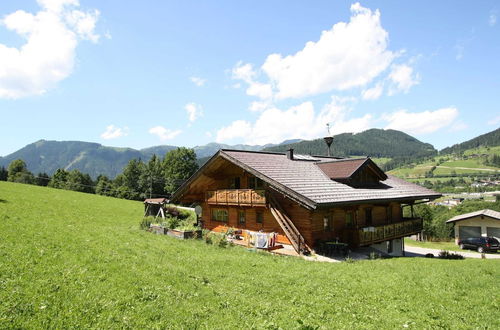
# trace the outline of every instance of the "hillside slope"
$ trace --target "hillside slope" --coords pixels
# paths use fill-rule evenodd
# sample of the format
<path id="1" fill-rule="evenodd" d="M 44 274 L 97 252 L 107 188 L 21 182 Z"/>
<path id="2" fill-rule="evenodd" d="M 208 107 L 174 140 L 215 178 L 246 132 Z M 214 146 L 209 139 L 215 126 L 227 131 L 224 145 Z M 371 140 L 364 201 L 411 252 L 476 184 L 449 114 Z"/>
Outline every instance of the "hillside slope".
<path id="1" fill-rule="evenodd" d="M 435 328 L 458 329 L 466 327 L 498 329 L 498 304 L 494 297 L 499 288 L 500 267 L 496 260 L 445 260 L 422 258 L 399 258 L 338 263 L 311 262 L 299 258 L 274 256 L 269 253 L 249 252 L 247 248 L 209 246 L 202 240 L 181 240 L 165 235 L 156 235 L 140 230 L 138 225 L 143 214 L 143 203 L 100 196 L 0 181 L 0 329 L 70 329 L 113 329 L 120 328 L 143 329 L 234 329 L 239 328 L 278 329 L 369 328 L 390 329 L 405 328 L 430 329 Z M 467 292 L 467 299 L 456 300 Z"/>
<path id="2" fill-rule="evenodd" d="M 332 156 L 359 156 L 382 157 L 416 157 L 431 156 L 437 153 L 436 149 L 430 144 L 424 143 L 405 133 L 394 130 L 372 129 L 357 134 L 345 133 L 334 136 L 334 141 L 332 147 Z M 317 139 L 315 140 L 307 141 L 265 148 L 266 151 L 274 151 L 283 152 L 292 147 L 297 153 L 319 155 L 327 155 L 327 148 L 323 139 Z"/>
<path id="3" fill-rule="evenodd" d="M 450 153 L 458 154 L 462 153 L 467 150 L 480 147 L 489 147 L 500 146 L 500 128 L 495 130 L 479 136 L 464 142 L 445 148 L 440 151 L 440 154 L 452 154 Z"/>

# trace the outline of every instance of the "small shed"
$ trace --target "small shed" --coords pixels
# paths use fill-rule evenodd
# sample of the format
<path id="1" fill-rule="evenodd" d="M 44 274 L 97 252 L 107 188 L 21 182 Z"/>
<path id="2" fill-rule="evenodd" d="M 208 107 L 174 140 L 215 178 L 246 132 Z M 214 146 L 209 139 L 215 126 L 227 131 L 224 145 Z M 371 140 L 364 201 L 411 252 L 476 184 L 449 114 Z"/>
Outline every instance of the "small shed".
<path id="1" fill-rule="evenodd" d="M 145 210 L 144 217 L 151 216 L 156 217 L 160 216 L 165 219 L 164 209 L 163 211 L 164 206 L 169 202 L 166 198 L 152 198 L 150 199 L 146 199 L 144 200 L 144 204 Z"/>
<path id="2" fill-rule="evenodd" d="M 455 242 L 458 243 L 458 239 L 463 239 L 471 237 L 483 237 L 487 236 L 500 238 L 500 212 L 488 209 L 484 209 L 482 210 L 456 216 L 448 220 L 447 223 L 454 223 Z"/>

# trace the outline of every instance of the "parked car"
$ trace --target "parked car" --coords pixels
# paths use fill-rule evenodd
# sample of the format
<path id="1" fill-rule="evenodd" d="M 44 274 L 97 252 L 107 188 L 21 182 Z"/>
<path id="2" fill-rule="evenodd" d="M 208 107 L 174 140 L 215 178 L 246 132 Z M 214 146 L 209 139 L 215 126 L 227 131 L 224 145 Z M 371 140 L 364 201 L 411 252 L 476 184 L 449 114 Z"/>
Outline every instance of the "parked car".
<path id="1" fill-rule="evenodd" d="M 461 249 L 470 249 L 477 250 L 480 254 L 486 251 L 497 252 L 500 248 L 500 242 L 496 239 L 492 237 L 474 237 L 470 238 L 467 238 L 459 241 L 458 243 Z"/>

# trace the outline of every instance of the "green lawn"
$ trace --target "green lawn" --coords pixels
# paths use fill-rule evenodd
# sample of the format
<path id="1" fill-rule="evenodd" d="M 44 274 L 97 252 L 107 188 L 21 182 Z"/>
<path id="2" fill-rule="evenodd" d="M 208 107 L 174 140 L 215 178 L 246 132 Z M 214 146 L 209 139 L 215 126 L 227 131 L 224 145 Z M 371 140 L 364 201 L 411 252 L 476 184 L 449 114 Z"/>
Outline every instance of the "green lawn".
<path id="1" fill-rule="evenodd" d="M 250 252 L 241 247 L 219 248 L 197 240 L 181 241 L 170 237 L 155 235 L 139 230 L 143 207 L 142 203 L 26 185 L 0 182 L 0 328 L 56 329 L 79 328 L 162 328 L 221 328 L 290 329 L 339 328 L 362 329 L 425 328 L 498 328 L 500 262 L 493 260 L 445 260 L 418 258 L 405 258 L 334 264 L 305 261 L 297 258 Z"/>

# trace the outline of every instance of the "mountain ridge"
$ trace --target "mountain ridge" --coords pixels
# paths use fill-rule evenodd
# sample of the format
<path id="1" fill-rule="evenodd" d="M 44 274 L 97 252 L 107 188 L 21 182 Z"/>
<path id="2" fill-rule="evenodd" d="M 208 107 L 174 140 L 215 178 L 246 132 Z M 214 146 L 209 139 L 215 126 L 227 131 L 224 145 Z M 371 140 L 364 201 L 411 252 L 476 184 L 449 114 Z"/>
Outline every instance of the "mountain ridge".
<path id="1" fill-rule="evenodd" d="M 153 154 L 163 157 L 166 153 L 179 147 L 170 145 L 160 145 L 139 149 L 124 147 L 113 147 L 105 146 L 99 143 L 80 141 L 58 141 L 42 139 L 32 143 L 6 156 L 0 158 L 0 166 L 7 167 L 14 159 L 23 159 L 26 163 L 29 170 L 34 173 L 44 172 L 51 175 L 59 168 L 68 170 L 77 169 L 95 178 L 101 174 L 113 178 L 122 171 L 124 166 L 132 159 L 149 160 Z M 332 156 L 354 156 L 386 157 L 391 159 L 425 157 L 437 155 L 437 151 L 431 144 L 422 142 L 406 133 L 394 130 L 372 129 L 359 133 L 343 133 L 335 136 L 332 148 Z M 292 139 L 278 144 L 254 145 L 247 145 L 241 144 L 231 145 L 212 142 L 207 144 L 194 147 L 200 165 L 210 158 L 220 148 L 256 151 L 268 151 L 283 152 L 292 147 L 296 153 L 326 155 L 327 149 L 323 139 L 307 140 Z M 490 144 L 500 144 L 500 129 L 496 130 L 457 145 L 464 144 L 479 138 L 486 141 Z"/>

